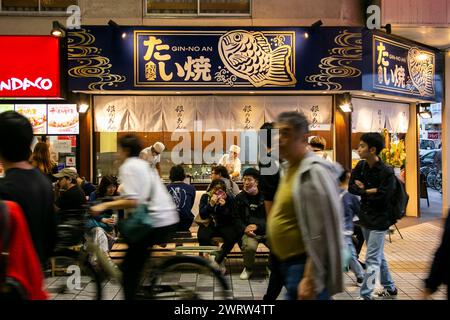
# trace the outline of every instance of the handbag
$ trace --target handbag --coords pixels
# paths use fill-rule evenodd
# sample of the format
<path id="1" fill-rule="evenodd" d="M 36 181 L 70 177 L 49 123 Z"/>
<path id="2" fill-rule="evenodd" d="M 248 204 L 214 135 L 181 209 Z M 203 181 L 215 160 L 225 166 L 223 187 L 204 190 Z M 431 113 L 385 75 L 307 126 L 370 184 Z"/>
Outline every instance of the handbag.
<path id="1" fill-rule="evenodd" d="M 121 234 L 125 239 L 126 243 L 131 244 L 138 243 L 142 241 L 148 237 L 151 233 L 153 228 L 152 224 L 152 220 L 150 216 L 150 211 L 147 203 L 138 206 L 131 216 L 119 224 L 119 230 Z"/>
<path id="2" fill-rule="evenodd" d="M 151 194 L 145 203 L 139 205 L 134 211 L 132 215 L 125 220 L 119 223 L 118 228 L 126 243 L 131 244 L 139 243 L 147 238 L 151 233 L 153 229 L 152 223 L 152 219 L 150 215 L 150 211 L 148 207 L 148 203 L 151 198 Z M 152 187 L 150 193 L 153 189 Z"/>
<path id="3" fill-rule="evenodd" d="M 209 217 L 205 219 L 201 218 L 200 214 L 197 214 L 194 219 L 194 222 L 198 224 L 199 226 L 202 225 L 205 227 L 208 227 L 211 222 L 212 221 L 210 217 Z"/>

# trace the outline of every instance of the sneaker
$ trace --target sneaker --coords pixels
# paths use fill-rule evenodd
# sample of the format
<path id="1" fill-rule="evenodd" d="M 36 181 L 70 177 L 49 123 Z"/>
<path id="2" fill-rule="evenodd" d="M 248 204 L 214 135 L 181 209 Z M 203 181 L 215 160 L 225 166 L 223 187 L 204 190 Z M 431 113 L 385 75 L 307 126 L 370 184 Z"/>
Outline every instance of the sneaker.
<path id="1" fill-rule="evenodd" d="M 246 268 L 244 268 L 240 276 L 240 279 L 243 280 L 248 280 L 251 276 L 252 272 L 246 270 Z"/>
<path id="2" fill-rule="evenodd" d="M 385 289 L 386 288 L 379 290 L 376 293 L 375 291 L 375 296 L 379 297 L 380 298 L 393 298 L 397 296 L 398 292 L 398 291 L 395 287 L 394 290 Z"/>
<path id="3" fill-rule="evenodd" d="M 357 278 L 356 283 L 357 286 L 360 287 L 362 286 L 364 279 L 365 278 Z"/>
<path id="4" fill-rule="evenodd" d="M 358 296 L 360 297 L 358 297 L 354 300 L 374 300 L 368 297 Z"/>

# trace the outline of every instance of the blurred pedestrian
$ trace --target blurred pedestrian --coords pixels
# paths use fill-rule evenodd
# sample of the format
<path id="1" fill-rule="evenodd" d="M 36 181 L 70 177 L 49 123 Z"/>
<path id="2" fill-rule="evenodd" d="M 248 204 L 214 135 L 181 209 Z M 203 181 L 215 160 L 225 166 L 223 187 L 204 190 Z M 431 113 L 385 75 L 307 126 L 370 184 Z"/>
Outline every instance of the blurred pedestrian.
<path id="1" fill-rule="evenodd" d="M 259 184 L 259 188 L 263 196 L 265 208 L 267 218 L 270 214 L 273 202 L 279 183 L 281 171 L 280 160 L 278 157 L 278 150 L 273 150 L 272 141 L 274 126 L 273 122 L 267 122 L 262 125 L 259 134 L 259 144 L 260 148 L 259 159 L 259 169 L 261 173 Z M 268 260 L 269 278 L 268 286 L 265 294 L 263 298 L 264 301 L 275 301 L 278 297 L 283 287 L 284 282 L 282 275 L 278 266 L 278 262 L 272 251 L 270 251 Z M 266 240 L 266 245 L 270 248 L 270 243 Z"/>
<path id="2" fill-rule="evenodd" d="M 343 246 L 341 214 L 342 207 L 339 200 L 338 177 L 340 173 L 334 165 L 308 151 L 308 144 L 307 137 L 309 124 L 306 118 L 302 113 L 294 112 L 283 112 L 278 117 L 276 127 L 279 131 L 279 139 L 280 157 L 287 161 L 287 167 L 281 179 L 274 199 L 274 203 L 268 218 L 267 231 L 271 250 L 279 262 L 279 267 L 287 292 L 287 299 L 328 299 L 333 295 L 343 290 L 342 260 L 341 253 Z"/>
<path id="3" fill-rule="evenodd" d="M 437 291 L 438 287 L 442 284 L 447 285 L 447 300 L 450 300 L 450 233 L 450 209 L 449 211 L 446 220 L 442 237 L 441 243 L 436 251 L 428 277 L 425 281 L 424 299 L 428 299 L 433 293 Z"/>
<path id="4" fill-rule="evenodd" d="M 135 209 L 140 205 L 146 205 L 152 222 L 151 231 L 144 239 L 134 242 L 128 241 L 128 248 L 122 265 L 123 275 L 123 282 L 125 299 L 130 300 L 135 299 L 140 282 L 141 273 L 148 256 L 148 248 L 156 244 L 166 243 L 171 236 L 176 230 L 177 224 L 179 220 L 175 205 L 171 197 L 166 188 L 158 176 L 156 170 L 150 167 L 147 162 L 139 158 L 140 150 L 142 150 L 142 145 L 138 137 L 129 133 L 119 139 L 118 157 L 121 164 L 119 171 L 119 179 L 121 182 L 121 198 L 113 201 L 101 203 L 91 208 L 92 214 L 96 216 L 107 210 L 114 209 Z"/>
<path id="5" fill-rule="evenodd" d="M 353 234 L 354 226 L 353 222 L 354 218 L 358 216 L 360 208 L 360 202 L 358 197 L 348 192 L 348 185 L 350 178 L 350 170 L 345 169 L 339 178 L 341 185 L 340 195 L 344 209 L 343 212 L 344 232 L 343 230 L 344 238 L 344 242 L 347 247 L 349 252 L 351 256 L 349 266 L 350 269 L 354 274 L 356 278 L 356 283 L 359 287 L 362 285 L 364 277 L 364 270 L 361 264 L 359 263 L 358 258 L 352 238 Z"/>
<path id="6" fill-rule="evenodd" d="M 42 268 L 45 268 L 48 259 L 53 252 L 56 239 L 56 217 L 54 213 L 52 185 L 48 178 L 37 169 L 32 166 L 29 161 L 31 151 L 30 149 L 33 138 L 33 129 L 28 119 L 16 112 L 12 111 L 8 111 L 0 114 L 0 155 L 0 159 L 6 171 L 6 176 L 0 180 L 0 199 L 13 201 L 19 204 L 22 209 L 27 221 L 32 240 L 40 261 Z"/>

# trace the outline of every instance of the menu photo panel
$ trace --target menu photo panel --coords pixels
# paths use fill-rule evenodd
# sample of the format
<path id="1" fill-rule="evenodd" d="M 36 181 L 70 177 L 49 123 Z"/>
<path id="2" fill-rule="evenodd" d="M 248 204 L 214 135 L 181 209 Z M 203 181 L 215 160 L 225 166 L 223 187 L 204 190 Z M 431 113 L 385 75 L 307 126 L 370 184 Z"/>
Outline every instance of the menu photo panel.
<path id="1" fill-rule="evenodd" d="M 15 111 L 21 114 L 27 118 L 32 125 L 34 134 L 47 134 L 47 104 L 15 104 Z"/>
<path id="2" fill-rule="evenodd" d="M 64 134 L 79 134 L 79 115 L 76 104 L 52 104 L 48 106 L 48 134 L 57 134 L 55 135 Z"/>

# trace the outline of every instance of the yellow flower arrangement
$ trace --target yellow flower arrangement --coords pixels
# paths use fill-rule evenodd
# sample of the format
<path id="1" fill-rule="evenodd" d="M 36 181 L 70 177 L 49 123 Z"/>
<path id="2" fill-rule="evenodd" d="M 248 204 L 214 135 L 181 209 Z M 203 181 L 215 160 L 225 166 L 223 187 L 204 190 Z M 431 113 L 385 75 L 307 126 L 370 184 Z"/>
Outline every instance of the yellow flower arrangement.
<path id="1" fill-rule="evenodd" d="M 381 153 L 381 157 L 382 161 L 392 166 L 392 167 L 396 167 L 400 168 L 401 166 L 406 164 L 406 153 L 405 144 L 404 140 L 398 140 L 398 141 L 390 143 L 390 147 L 388 148 L 384 148 Z M 386 129 L 383 132 L 384 136 L 388 135 L 389 134 Z"/>

